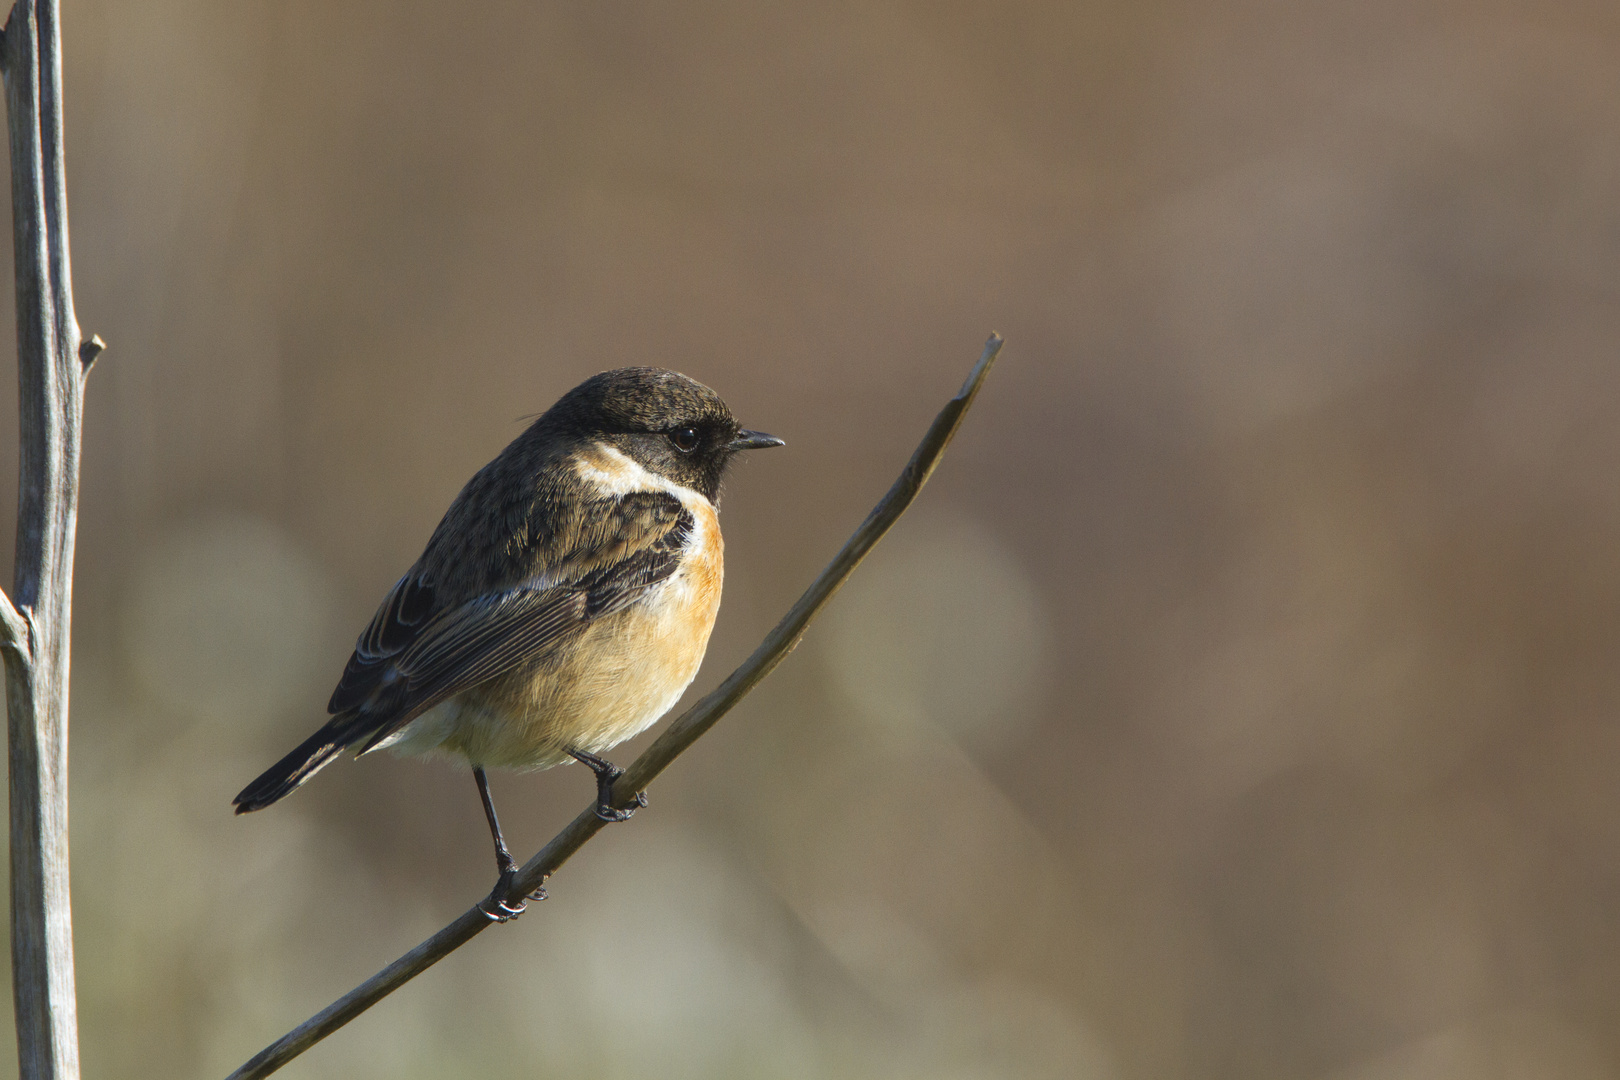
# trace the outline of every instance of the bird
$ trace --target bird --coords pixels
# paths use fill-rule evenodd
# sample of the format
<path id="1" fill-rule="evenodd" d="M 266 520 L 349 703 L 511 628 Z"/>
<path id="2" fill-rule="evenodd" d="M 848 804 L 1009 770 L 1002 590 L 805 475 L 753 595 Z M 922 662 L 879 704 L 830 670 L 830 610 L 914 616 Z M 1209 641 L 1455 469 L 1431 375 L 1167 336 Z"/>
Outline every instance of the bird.
<path id="1" fill-rule="evenodd" d="M 598 817 L 619 822 L 635 811 L 611 807 L 612 787 L 622 770 L 599 755 L 650 726 L 672 707 L 697 675 L 719 609 L 723 577 L 723 544 L 717 513 L 723 475 L 739 452 L 786 445 L 775 436 L 743 428 L 714 390 L 678 372 L 631 366 L 596 374 L 565 394 L 467 482 L 448 508 L 419 558 L 391 588 L 357 642 L 328 704 L 326 724 L 243 789 L 233 800 L 236 814 L 260 810 L 284 798 L 347 750 L 450 757 L 470 764 L 495 848 L 498 882 L 481 909 L 497 922 L 513 917 L 526 905 L 506 899 L 516 870 L 489 791 L 486 769 L 540 770 L 577 760 L 596 773 Z"/>

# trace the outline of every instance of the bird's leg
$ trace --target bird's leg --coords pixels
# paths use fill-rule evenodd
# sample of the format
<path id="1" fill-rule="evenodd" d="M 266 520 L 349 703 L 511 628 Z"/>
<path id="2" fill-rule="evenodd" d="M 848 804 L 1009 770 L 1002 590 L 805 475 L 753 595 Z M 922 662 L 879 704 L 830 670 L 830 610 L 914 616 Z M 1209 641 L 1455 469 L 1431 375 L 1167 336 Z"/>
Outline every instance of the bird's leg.
<path id="1" fill-rule="evenodd" d="M 480 766 L 473 766 L 473 773 L 495 846 L 495 856 L 499 877 L 490 895 L 479 907 L 494 921 L 505 922 L 526 910 L 526 900 L 520 900 L 515 908 L 507 903 L 506 897 L 517 868 L 504 840 L 487 781 L 484 769 Z M 543 886 L 528 898 L 539 900 L 546 898 Z"/>
<path id="2" fill-rule="evenodd" d="M 596 815 L 603 820 L 610 822 L 624 821 L 631 817 L 637 807 L 646 807 L 647 800 L 644 792 L 636 792 L 635 806 L 622 810 L 614 809 L 611 805 L 613 784 L 624 773 L 623 769 L 595 755 L 569 747 L 567 752 L 595 773 L 598 789 Z"/>

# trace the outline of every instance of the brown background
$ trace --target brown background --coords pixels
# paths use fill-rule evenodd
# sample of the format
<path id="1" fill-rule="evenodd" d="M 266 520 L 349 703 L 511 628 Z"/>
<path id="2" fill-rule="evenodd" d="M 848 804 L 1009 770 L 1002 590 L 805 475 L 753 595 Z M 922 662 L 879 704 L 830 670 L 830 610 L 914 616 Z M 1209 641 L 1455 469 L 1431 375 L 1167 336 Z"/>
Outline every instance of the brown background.
<path id="1" fill-rule="evenodd" d="M 734 470 L 724 503 L 731 581 L 699 692 L 738 662 L 872 504 L 994 328 L 1010 342 L 981 404 L 920 504 L 780 672 L 652 789 L 652 809 L 591 845 L 522 921 L 484 936 L 288 1070 L 287 1077 L 836 1078 L 1594 1078 L 1620 1071 L 1620 10 L 1611 2 L 686 3 L 356 3 L 67 0 L 64 20 L 75 267 L 82 324 L 111 343 L 89 387 L 74 676 L 73 854 L 86 1076 L 214 1078 L 470 904 L 492 880 L 481 814 L 464 770 L 392 759 L 340 764 L 272 812 L 233 820 L 229 796 L 315 726 L 353 637 L 470 473 L 581 377 L 625 362 L 672 366 L 714 385 L 746 421 L 789 440 Z M 495 778 L 514 844 L 526 856 L 589 799 L 586 774 Z M 14 472 L 14 440 L 0 431 L 0 476 Z"/>

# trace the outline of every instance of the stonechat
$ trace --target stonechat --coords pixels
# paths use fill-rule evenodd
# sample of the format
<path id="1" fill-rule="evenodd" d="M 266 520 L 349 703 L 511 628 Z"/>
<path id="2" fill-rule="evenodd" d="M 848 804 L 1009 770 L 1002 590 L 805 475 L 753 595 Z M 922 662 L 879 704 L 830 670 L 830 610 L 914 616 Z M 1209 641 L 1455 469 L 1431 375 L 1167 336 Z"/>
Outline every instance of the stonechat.
<path id="1" fill-rule="evenodd" d="M 609 821 L 630 816 L 608 805 L 613 782 L 623 771 L 597 756 L 648 727 L 673 706 L 694 678 L 704 654 L 721 598 L 724 554 L 716 504 L 727 463 L 740 451 L 783 445 L 781 438 L 742 428 L 710 388 L 677 373 L 653 368 L 626 368 L 595 375 L 565 395 L 468 482 L 450 506 L 419 559 L 392 588 L 359 640 L 328 705 L 328 723 L 235 796 L 237 814 L 262 809 L 288 795 L 351 746 L 357 757 L 385 747 L 406 755 L 450 755 L 470 763 L 494 842 L 499 879 L 485 911 L 502 920 L 523 910 L 503 901 L 516 866 L 504 842 L 484 771 L 492 766 L 535 771 L 578 759 L 597 775 L 597 814 Z"/>

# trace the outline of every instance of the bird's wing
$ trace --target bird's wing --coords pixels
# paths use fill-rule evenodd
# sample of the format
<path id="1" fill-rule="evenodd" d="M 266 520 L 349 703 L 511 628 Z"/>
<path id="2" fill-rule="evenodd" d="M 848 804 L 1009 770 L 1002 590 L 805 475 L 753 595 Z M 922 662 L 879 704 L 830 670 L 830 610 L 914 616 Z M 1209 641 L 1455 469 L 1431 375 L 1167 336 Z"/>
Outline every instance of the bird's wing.
<path id="1" fill-rule="evenodd" d="M 583 518 L 591 527 L 574 532 L 571 545 L 530 581 L 451 605 L 440 604 L 432 582 L 413 572 L 396 584 L 361 637 L 330 702 L 329 713 L 355 712 L 362 754 L 435 704 L 547 653 L 579 634 L 594 621 L 626 606 L 673 573 L 695 521 L 674 496 L 663 492 L 635 492 L 591 505 Z"/>

